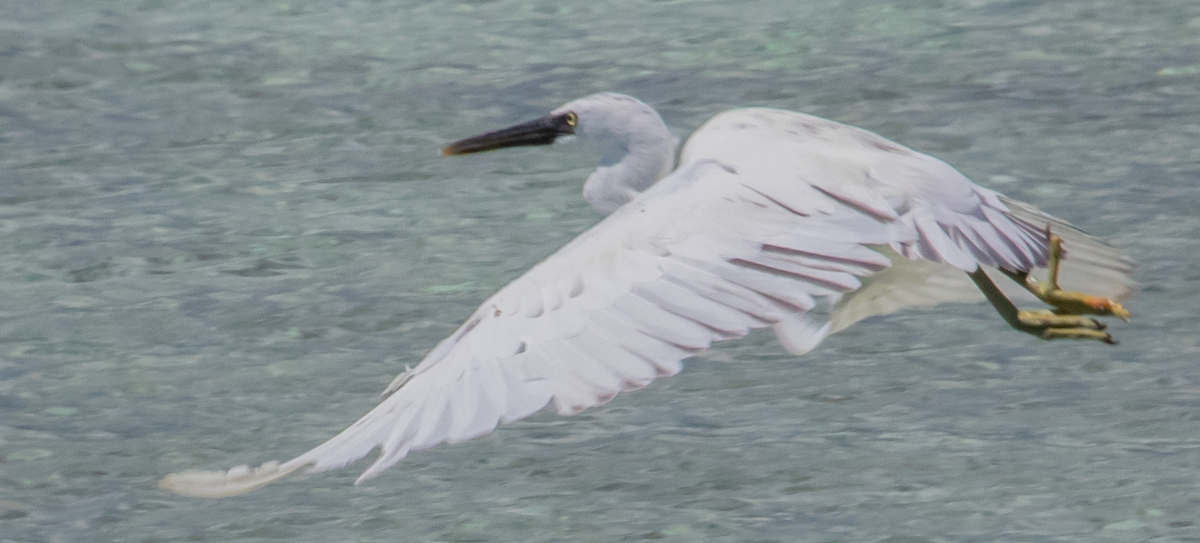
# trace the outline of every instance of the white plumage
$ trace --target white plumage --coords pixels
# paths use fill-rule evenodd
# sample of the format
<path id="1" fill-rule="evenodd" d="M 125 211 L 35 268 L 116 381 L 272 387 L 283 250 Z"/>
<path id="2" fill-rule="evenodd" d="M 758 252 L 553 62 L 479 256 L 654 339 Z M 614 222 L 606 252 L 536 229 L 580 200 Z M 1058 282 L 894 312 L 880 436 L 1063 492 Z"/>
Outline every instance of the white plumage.
<path id="1" fill-rule="evenodd" d="M 446 154 L 460 154 L 504 146 L 548 143 L 564 133 L 597 146 L 602 164 L 585 185 L 585 197 L 609 216 L 486 300 L 455 333 L 441 342 L 414 368 L 397 378 L 380 404 L 337 436 L 288 462 L 220 472 L 183 472 L 166 477 L 162 486 L 184 494 L 215 497 L 243 493 L 304 467 L 314 472 L 340 468 L 380 449 L 382 453 L 358 480 L 374 477 L 413 451 L 472 439 L 552 404 L 560 414 L 573 414 L 681 370 L 681 360 L 705 350 L 712 342 L 740 337 L 757 328 L 772 327 L 784 346 L 796 355 L 810 351 L 827 335 L 864 318 L 913 306 L 984 299 L 965 273 L 983 267 L 1023 271 L 1047 264 L 1047 224 L 1063 239 L 1070 254 L 1062 279 L 1073 287 L 1116 299 L 1129 293 L 1132 263 L 1109 247 L 1060 220 L 974 184 L 945 163 L 866 131 L 813 116 L 778 109 L 750 108 L 726 111 L 706 122 L 687 142 L 673 171 L 675 142 L 656 112 L 634 98 L 605 92 L 568 103 L 541 120 L 448 146 Z"/>

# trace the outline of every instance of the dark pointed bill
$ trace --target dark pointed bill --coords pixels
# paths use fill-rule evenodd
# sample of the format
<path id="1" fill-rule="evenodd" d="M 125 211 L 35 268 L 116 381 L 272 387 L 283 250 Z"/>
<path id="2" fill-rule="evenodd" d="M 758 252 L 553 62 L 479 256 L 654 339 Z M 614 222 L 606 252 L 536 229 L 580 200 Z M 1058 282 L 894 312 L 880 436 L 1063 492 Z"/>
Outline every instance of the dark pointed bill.
<path id="1" fill-rule="evenodd" d="M 550 115 L 524 123 L 458 141 L 442 148 L 442 156 L 461 155 L 518 146 L 548 145 L 554 142 L 557 137 L 574 133 L 574 127 L 568 118 L 574 119 L 573 114 Z"/>

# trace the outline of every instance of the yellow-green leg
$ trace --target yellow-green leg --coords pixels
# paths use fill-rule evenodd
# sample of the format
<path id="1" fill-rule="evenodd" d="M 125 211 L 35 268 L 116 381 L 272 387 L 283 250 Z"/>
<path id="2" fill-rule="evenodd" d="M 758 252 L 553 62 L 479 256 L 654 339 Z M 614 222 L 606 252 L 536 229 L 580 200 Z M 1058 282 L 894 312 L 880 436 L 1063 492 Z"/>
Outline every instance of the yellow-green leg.
<path id="1" fill-rule="evenodd" d="M 981 268 L 969 274 L 972 279 L 1006 322 L 1014 329 L 1045 339 L 1090 339 L 1112 344 L 1118 343 L 1107 331 L 1104 323 L 1083 315 L 1114 316 L 1127 321 L 1132 315 L 1118 303 L 1105 298 L 1060 289 L 1058 283 L 1059 269 L 1063 254 L 1061 237 L 1048 233 L 1050 245 L 1049 272 L 1046 282 L 1040 282 L 1030 276 L 1028 272 L 1015 272 L 1001 268 L 1001 272 L 1024 287 L 1040 299 L 1055 309 L 1048 310 L 1024 311 L 1017 309 Z"/>

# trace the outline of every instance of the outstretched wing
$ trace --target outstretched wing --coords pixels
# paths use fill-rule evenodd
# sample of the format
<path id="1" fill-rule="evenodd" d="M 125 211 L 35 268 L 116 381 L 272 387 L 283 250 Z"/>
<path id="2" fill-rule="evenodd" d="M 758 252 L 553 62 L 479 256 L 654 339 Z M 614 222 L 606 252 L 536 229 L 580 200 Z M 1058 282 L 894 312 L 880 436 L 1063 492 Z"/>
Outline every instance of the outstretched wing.
<path id="1" fill-rule="evenodd" d="M 994 192 L 977 187 L 944 163 L 860 130 L 810 116 L 777 110 L 747 109 L 728 112 L 711 120 L 689 142 L 676 171 L 486 300 L 457 331 L 432 350 L 418 366 L 396 378 L 383 402 L 337 436 L 288 462 L 220 472 L 185 472 L 168 476 L 162 486 L 184 494 L 215 497 L 243 493 L 304 467 L 314 472 L 340 468 L 380 448 L 380 455 L 359 481 L 375 476 L 415 450 L 468 440 L 492 431 L 499 424 L 523 418 L 552 403 L 561 414 L 576 413 L 680 370 L 682 360 L 706 349 L 712 342 L 744 336 L 752 329 L 773 327 L 786 348 L 799 354 L 814 348 L 835 323 L 812 318 L 812 309 L 827 303 L 834 317 L 863 282 L 899 263 L 917 259 L 934 270 L 973 271 L 980 264 L 1024 271 L 1046 262 L 1045 225 L 1016 218 Z M 873 304 L 870 314 L 887 312 L 906 303 L 892 300 L 882 312 Z M 932 299 L 957 299 L 930 288 Z"/>

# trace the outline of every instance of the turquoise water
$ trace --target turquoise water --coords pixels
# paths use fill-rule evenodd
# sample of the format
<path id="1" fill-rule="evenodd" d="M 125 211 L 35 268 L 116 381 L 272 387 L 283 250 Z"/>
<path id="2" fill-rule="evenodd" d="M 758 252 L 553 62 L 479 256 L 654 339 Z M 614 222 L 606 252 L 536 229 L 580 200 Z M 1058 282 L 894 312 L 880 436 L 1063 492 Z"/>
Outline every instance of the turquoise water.
<path id="1" fill-rule="evenodd" d="M 1197 541 L 1200 537 L 1200 127 L 1200 4 L 1189 0 L 940 0 L 760 2 L 662 1 L 269 2 L 50 0 L 0 3 L 0 542 L 131 541 L 734 541 L 891 542 Z M 686 363 L 686 372 L 572 418 L 543 413 L 471 443 L 418 453 L 377 479 L 353 487 L 359 467 L 275 484 L 245 496 L 215 501 L 179 497 L 155 487 L 165 473 L 288 458 L 333 435 L 368 409 L 391 378 L 455 328 L 482 299 L 598 219 L 578 194 L 593 160 L 576 149 L 520 150 L 450 160 L 436 154 L 443 143 L 535 116 L 572 98 L 605 89 L 633 94 L 654 105 L 681 136 L 721 109 L 749 103 L 795 109 L 862 126 L 949 161 L 970 177 L 1106 237 L 1140 261 L 1134 322 L 1113 326 L 1122 346 L 1042 342 L 1008 331 L 986 306 L 908 312 L 858 324 L 803 358 L 790 357 L 767 332 L 723 345 Z"/>

